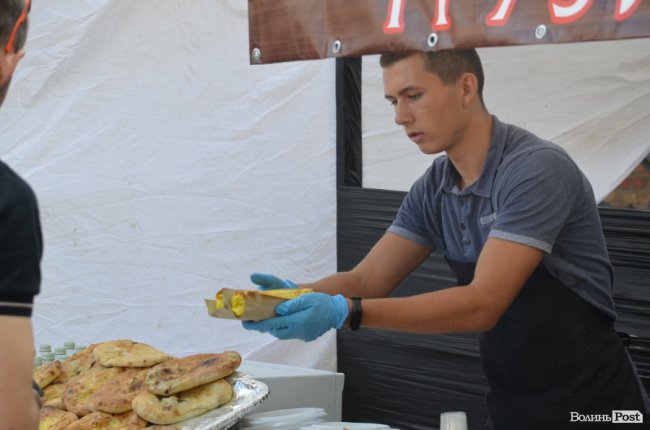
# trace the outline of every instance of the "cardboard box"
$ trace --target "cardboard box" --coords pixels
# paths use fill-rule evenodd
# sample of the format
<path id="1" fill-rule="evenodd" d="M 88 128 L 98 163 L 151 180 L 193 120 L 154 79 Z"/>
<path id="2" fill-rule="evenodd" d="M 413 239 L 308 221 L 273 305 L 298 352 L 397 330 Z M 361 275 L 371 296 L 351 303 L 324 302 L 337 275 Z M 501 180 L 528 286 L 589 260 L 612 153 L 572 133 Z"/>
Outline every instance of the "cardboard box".
<path id="1" fill-rule="evenodd" d="M 267 411 L 305 407 L 314 407 L 323 408 L 328 415 L 324 417 L 324 421 L 341 421 L 342 393 L 344 385 L 344 375 L 341 373 L 269 363 L 246 361 L 240 367 L 238 371 L 249 375 L 254 379 L 264 382 L 269 388 L 269 398 L 253 410 L 251 414 Z"/>

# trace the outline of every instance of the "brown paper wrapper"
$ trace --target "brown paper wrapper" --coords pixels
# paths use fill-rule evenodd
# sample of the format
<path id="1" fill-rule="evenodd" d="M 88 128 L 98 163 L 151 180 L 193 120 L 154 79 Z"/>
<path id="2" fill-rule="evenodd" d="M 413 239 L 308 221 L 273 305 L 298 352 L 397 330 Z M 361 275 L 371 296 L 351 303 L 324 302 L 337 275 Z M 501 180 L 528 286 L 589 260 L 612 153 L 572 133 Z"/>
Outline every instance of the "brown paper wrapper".
<path id="1" fill-rule="evenodd" d="M 280 303 L 297 297 L 303 294 L 313 292 L 313 289 L 301 288 L 296 289 L 262 290 L 241 290 L 225 288 L 216 293 L 216 300 L 205 299 L 205 301 L 209 316 L 218 318 L 257 321 L 267 319 L 276 316 L 275 309 Z"/>

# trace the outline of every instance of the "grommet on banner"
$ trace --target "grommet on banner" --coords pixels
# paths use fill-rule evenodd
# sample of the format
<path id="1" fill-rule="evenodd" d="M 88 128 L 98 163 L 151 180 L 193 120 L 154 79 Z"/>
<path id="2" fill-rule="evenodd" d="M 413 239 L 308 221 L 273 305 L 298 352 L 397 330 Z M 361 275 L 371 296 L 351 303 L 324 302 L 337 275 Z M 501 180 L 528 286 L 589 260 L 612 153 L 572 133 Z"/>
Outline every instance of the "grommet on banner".
<path id="1" fill-rule="evenodd" d="M 258 48 L 253 48 L 252 53 L 252 59 L 255 61 L 260 61 L 261 59 L 261 50 Z"/>
<path id="2" fill-rule="evenodd" d="M 429 47 L 433 47 L 437 44 L 438 40 L 438 37 L 436 33 L 432 33 L 428 36 L 427 43 Z"/>
<path id="3" fill-rule="evenodd" d="M 334 54 L 338 54 L 340 51 L 342 47 L 342 45 L 341 41 L 337 40 L 335 40 L 332 45 L 332 51 Z"/>
<path id="4" fill-rule="evenodd" d="M 544 38 L 547 32 L 547 27 L 544 25 L 540 25 L 536 27 L 535 32 L 535 36 L 537 39 L 541 39 Z"/>

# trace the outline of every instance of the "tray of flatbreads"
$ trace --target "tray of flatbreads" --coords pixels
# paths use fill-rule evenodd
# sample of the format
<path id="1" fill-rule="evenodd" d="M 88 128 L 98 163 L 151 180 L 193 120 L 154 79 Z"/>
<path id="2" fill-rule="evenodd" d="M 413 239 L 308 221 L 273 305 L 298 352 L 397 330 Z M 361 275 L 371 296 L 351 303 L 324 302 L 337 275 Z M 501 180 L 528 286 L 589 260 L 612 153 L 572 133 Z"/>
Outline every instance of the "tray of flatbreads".
<path id="1" fill-rule="evenodd" d="M 34 381 L 44 390 L 39 430 L 136 430 L 140 429 L 161 430 L 226 430 L 267 398 L 270 392 L 265 384 L 237 371 L 242 359 L 237 351 L 197 354 L 181 357 L 174 357 L 149 345 L 126 339 L 120 339 L 92 345 L 63 361 L 56 361 L 37 367 L 33 374 Z"/>

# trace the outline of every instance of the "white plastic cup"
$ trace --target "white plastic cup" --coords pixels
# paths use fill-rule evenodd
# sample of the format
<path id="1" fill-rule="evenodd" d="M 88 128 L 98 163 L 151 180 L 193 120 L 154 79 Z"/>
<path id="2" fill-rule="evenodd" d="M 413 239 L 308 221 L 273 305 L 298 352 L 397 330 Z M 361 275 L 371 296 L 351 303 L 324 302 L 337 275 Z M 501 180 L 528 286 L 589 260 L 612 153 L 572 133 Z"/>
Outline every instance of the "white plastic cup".
<path id="1" fill-rule="evenodd" d="M 447 412 L 442 412 L 440 416 L 440 430 L 468 430 L 467 417 L 465 411 L 449 411 Z"/>

